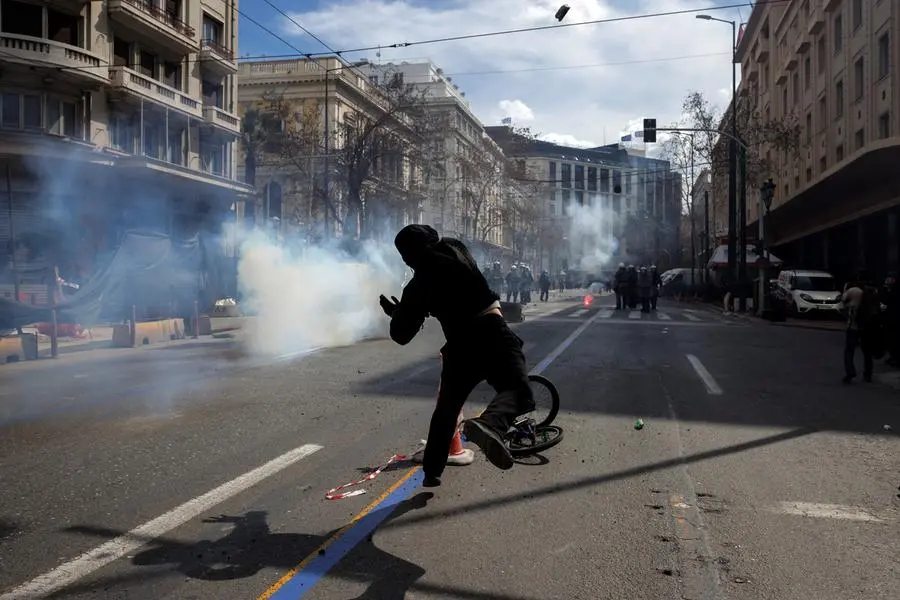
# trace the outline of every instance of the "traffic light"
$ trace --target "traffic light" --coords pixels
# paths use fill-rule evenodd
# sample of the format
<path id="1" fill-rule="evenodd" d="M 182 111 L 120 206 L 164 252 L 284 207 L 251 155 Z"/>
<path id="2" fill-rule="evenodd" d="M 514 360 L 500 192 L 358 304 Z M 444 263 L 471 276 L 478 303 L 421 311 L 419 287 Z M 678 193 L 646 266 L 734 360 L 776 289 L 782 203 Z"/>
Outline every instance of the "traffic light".
<path id="1" fill-rule="evenodd" d="M 643 141 L 646 143 L 656 143 L 657 139 L 656 138 L 656 119 L 645 118 L 643 121 Z"/>
<path id="2" fill-rule="evenodd" d="M 762 199 L 766 209 L 766 211 L 770 210 L 772 201 L 774 197 L 775 185 L 771 177 L 766 182 L 762 184 L 761 189 Z"/>

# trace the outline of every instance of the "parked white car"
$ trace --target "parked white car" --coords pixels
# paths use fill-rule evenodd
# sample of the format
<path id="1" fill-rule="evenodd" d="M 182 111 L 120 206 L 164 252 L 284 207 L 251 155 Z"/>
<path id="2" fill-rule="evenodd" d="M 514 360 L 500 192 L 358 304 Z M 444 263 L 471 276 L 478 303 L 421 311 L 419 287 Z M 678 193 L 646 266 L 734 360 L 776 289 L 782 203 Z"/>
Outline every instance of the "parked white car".
<path id="1" fill-rule="evenodd" d="M 784 304 L 789 313 L 796 315 L 818 315 L 836 317 L 840 316 L 842 307 L 841 298 L 841 293 L 833 276 L 829 272 L 813 270 L 784 270 L 778 276 L 775 292 L 776 297 Z"/>

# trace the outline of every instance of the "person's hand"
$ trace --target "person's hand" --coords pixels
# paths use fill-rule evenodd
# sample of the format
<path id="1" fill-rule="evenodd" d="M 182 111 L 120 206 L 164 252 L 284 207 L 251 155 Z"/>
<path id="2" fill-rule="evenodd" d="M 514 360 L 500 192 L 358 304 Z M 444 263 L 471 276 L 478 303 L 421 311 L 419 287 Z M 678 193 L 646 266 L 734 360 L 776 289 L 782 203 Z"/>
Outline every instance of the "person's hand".
<path id="1" fill-rule="evenodd" d="M 382 294 L 379 299 L 380 304 L 382 308 L 386 315 L 390 317 L 399 305 L 399 301 L 396 297 L 392 296 L 390 300 Z"/>

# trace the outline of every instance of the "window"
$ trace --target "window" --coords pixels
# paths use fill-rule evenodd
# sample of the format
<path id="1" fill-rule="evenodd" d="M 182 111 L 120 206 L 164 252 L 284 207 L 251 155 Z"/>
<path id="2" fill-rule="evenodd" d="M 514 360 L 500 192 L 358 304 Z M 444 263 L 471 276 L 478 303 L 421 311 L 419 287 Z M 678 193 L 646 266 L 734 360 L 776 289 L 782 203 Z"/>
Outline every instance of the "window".
<path id="1" fill-rule="evenodd" d="M 583 206 L 584 204 L 584 192 L 582 191 L 576 191 L 575 194 L 575 201 L 579 206 Z"/>
<path id="2" fill-rule="evenodd" d="M 812 113 L 807 111 L 806 118 L 806 141 L 809 142 L 811 141 L 812 127 Z"/>
<path id="3" fill-rule="evenodd" d="M 879 138 L 884 139 L 890 137 L 891 133 L 890 118 L 890 112 L 885 112 L 880 116 L 878 120 L 878 124 Z"/>
<path id="4" fill-rule="evenodd" d="M 855 132 L 854 140 L 855 146 L 855 150 L 861 150 L 865 144 L 865 135 L 864 128 L 861 128 Z"/>
<path id="5" fill-rule="evenodd" d="M 865 89 L 864 88 L 865 77 L 864 66 L 864 56 L 857 59 L 854 65 L 854 97 L 856 101 L 863 97 Z"/>
<path id="6" fill-rule="evenodd" d="M 32 4 L 10 0 L 2 0 L 2 32 L 38 38 L 43 38 L 43 7 L 37 4 Z"/>
<path id="7" fill-rule="evenodd" d="M 890 41 L 889 34 L 886 33 L 878 38 L 878 78 L 880 79 L 889 75 L 890 71 Z"/>
<path id="8" fill-rule="evenodd" d="M 588 167 L 587 171 L 588 177 L 588 191 L 597 191 L 597 167 Z"/>
<path id="9" fill-rule="evenodd" d="M 619 170 L 613 170 L 612 176 L 613 188 L 613 193 L 622 193 L 621 187 L 622 181 L 622 172 Z"/>
<path id="10" fill-rule="evenodd" d="M 842 50 L 843 40 L 843 29 L 842 16 L 840 13 L 835 16 L 833 23 L 833 50 L 836 55 Z"/>
<path id="11" fill-rule="evenodd" d="M 787 85 L 784 85 L 782 91 L 782 115 L 788 115 L 788 90 Z"/>
<path id="12" fill-rule="evenodd" d="M 852 23 L 854 32 L 862 26 L 863 16 L 863 0 L 853 0 L 852 9 Z"/>
<path id="13" fill-rule="evenodd" d="M 148 77 L 155 78 L 156 74 L 157 61 L 156 56 L 152 53 L 141 49 L 140 56 L 140 62 L 138 70 L 140 73 Z"/>
<path id="14" fill-rule="evenodd" d="M 23 95 L 23 126 L 27 129 L 42 129 L 43 125 L 43 104 L 41 95 L 30 95 Z"/>
<path id="15" fill-rule="evenodd" d="M 551 185 L 555 186 L 557 178 L 557 163 L 553 161 L 549 161 L 549 178 Z"/>
<path id="16" fill-rule="evenodd" d="M 807 167 L 806 170 L 806 182 L 811 182 L 812 178 L 812 171 L 811 167 Z"/>
<path id="17" fill-rule="evenodd" d="M 20 128 L 21 96 L 15 93 L 3 93 L 0 97 L 0 102 L 2 102 L 2 107 L 0 107 L 0 125 L 5 128 Z"/>
<path id="18" fill-rule="evenodd" d="M 822 156 L 819 161 L 819 166 L 820 174 L 824 173 L 827 169 L 827 160 L 825 156 Z"/>
<path id="19" fill-rule="evenodd" d="M 628 172 L 625 176 L 625 194 L 632 194 L 632 186 L 633 174 Z"/>
<path id="20" fill-rule="evenodd" d="M 202 94 L 204 106 L 213 106 L 221 109 L 224 108 L 224 86 L 220 83 L 213 83 L 206 80 L 202 80 Z"/>
<path id="21" fill-rule="evenodd" d="M 580 165 L 575 165 L 575 188 L 583 190 L 585 185 L 584 180 L 584 166 Z"/>
<path id="22" fill-rule="evenodd" d="M 562 192 L 562 213 L 565 215 L 569 214 L 569 211 L 571 203 L 571 191 L 565 188 Z"/>
<path id="23" fill-rule="evenodd" d="M 843 144 L 839 144 L 836 148 L 836 162 L 839 162 L 843 160 L 844 156 L 844 149 Z"/>
<path id="24" fill-rule="evenodd" d="M 839 118 L 843 116 L 844 110 L 844 85 L 842 80 L 840 80 L 836 83 L 835 90 L 835 118 Z"/>
<path id="25" fill-rule="evenodd" d="M 819 125 L 820 129 L 824 129 L 827 125 L 827 105 L 826 96 L 819 97 Z"/>
<path id="26" fill-rule="evenodd" d="M 826 42 L 824 34 L 819 37 L 817 44 L 817 64 L 818 72 L 820 75 L 824 73 L 827 59 L 826 52 Z"/>
<path id="27" fill-rule="evenodd" d="M 214 44 L 221 45 L 223 36 L 222 34 L 224 28 L 222 24 L 204 13 L 202 23 L 202 35 L 203 41 Z"/>
<path id="28" fill-rule="evenodd" d="M 567 188 L 571 186 L 572 173 L 572 169 L 570 164 L 563 163 L 561 171 L 562 186 Z"/>
<path id="29" fill-rule="evenodd" d="M 602 168 L 600 170 L 600 191 L 604 193 L 609 193 L 609 189 L 610 185 L 609 180 L 610 178 L 608 169 Z"/>
<path id="30" fill-rule="evenodd" d="M 806 90 L 810 89 L 812 75 L 811 70 L 811 58 L 808 52 L 804 58 L 804 86 Z"/>
<path id="31" fill-rule="evenodd" d="M 163 83 L 177 90 L 181 91 L 184 89 L 183 82 L 183 72 L 181 64 L 169 62 L 163 62 Z"/>
<path id="32" fill-rule="evenodd" d="M 794 105 L 798 105 L 801 94 L 799 79 L 799 72 L 795 71 L 792 77 L 792 85 L 793 97 Z"/>

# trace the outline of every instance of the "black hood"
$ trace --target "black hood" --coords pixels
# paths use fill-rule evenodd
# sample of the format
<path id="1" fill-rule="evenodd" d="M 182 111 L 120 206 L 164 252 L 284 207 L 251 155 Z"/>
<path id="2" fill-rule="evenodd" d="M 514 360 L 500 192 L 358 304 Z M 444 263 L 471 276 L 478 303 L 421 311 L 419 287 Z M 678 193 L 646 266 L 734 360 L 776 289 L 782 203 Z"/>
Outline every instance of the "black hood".
<path id="1" fill-rule="evenodd" d="M 440 241 L 440 237 L 437 231 L 428 225 L 414 224 L 407 226 L 400 230 L 395 239 L 395 246 L 406 264 L 415 270 L 416 264 L 420 263 L 423 257 Z"/>

